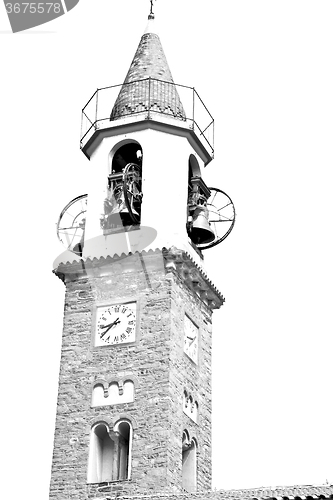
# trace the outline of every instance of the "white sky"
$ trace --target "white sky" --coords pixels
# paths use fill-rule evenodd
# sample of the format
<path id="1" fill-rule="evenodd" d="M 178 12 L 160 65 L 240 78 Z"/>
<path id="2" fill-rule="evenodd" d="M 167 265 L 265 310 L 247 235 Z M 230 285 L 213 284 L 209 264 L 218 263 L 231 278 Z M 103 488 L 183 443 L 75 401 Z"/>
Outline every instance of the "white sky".
<path id="1" fill-rule="evenodd" d="M 175 82 L 195 87 L 216 120 L 215 159 L 204 172 L 205 183 L 224 189 L 236 204 L 237 222 L 228 240 L 205 254 L 210 276 L 227 300 L 221 311 L 214 314 L 213 419 L 213 484 L 217 489 L 333 482 L 332 376 L 331 372 L 332 326 L 332 239 L 333 29 L 333 3 L 329 0 L 234 0 L 230 1 L 158 0 L 155 11 L 160 27 L 160 36 Z M 67 202 L 86 191 L 85 176 L 90 164 L 79 149 L 80 111 L 97 87 L 122 83 L 146 24 L 149 0 L 82 0 L 70 13 L 48 24 L 25 33 L 11 34 L 4 7 L 0 7 L 1 80 L 0 87 L 2 174 L 1 192 L 2 256 L 2 326 L 2 447 L 6 463 L 3 498 L 18 490 L 28 492 L 36 500 L 47 499 L 51 464 L 65 286 L 52 274 L 52 262 L 62 250 L 57 241 L 55 227 L 58 215 Z"/>

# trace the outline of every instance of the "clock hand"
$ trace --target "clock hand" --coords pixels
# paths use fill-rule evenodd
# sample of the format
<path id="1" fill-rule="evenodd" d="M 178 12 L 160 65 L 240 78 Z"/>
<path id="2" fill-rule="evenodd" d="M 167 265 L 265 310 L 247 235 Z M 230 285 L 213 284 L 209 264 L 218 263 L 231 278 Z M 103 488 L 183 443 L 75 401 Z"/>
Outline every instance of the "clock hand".
<path id="1" fill-rule="evenodd" d="M 116 320 L 111 323 L 110 323 L 106 325 L 102 325 L 99 327 L 103 329 L 108 327 L 110 326 L 112 327 L 113 325 L 118 323 L 119 321 L 119 316 Z"/>
<path id="2" fill-rule="evenodd" d="M 117 318 L 117 319 L 113 324 L 111 327 L 112 329 L 112 327 L 118 325 L 116 324 L 120 324 L 119 318 Z"/>
<path id="3" fill-rule="evenodd" d="M 103 327 L 101 325 L 101 328 L 105 328 L 106 328 L 106 329 L 101 336 L 102 339 L 106 333 L 113 327 L 118 324 L 120 324 L 119 318 L 116 319 L 116 320 L 108 325 L 103 326 Z"/>

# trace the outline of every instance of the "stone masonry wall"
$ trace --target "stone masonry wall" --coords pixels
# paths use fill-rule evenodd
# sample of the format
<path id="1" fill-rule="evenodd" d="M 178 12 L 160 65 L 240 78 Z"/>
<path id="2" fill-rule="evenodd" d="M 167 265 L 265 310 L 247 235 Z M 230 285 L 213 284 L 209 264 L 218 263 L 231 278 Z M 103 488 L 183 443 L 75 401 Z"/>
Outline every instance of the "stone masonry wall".
<path id="1" fill-rule="evenodd" d="M 211 353 L 212 343 L 211 312 L 198 296 L 189 290 L 182 280 L 174 272 L 171 300 L 171 339 L 173 346 L 170 356 L 171 361 L 170 370 L 170 397 L 174 399 L 177 412 L 172 415 L 171 422 L 171 434 L 175 442 L 175 448 L 170 450 L 169 472 L 181 464 L 181 439 L 183 430 L 187 430 L 190 437 L 195 439 L 198 444 L 197 451 L 197 491 L 208 491 L 211 487 L 211 412 L 212 408 L 211 387 Z M 199 327 L 199 351 L 198 365 L 192 362 L 184 353 L 183 347 L 184 337 L 184 322 L 185 312 Z M 199 404 L 198 419 L 196 423 L 183 412 L 181 403 L 184 390 L 191 394 Z M 181 468 L 178 475 L 174 475 L 174 479 L 181 483 Z"/>
<path id="2" fill-rule="evenodd" d="M 198 441 L 198 492 L 211 488 L 211 313 L 201 300 L 179 279 L 176 272 L 166 272 L 161 251 L 145 254 L 144 262 L 136 255 L 120 258 L 94 260 L 82 268 L 76 263 L 63 265 L 66 285 L 63 338 L 50 496 L 52 500 L 103 498 L 107 495 L 127 495 L 182 491 L 182 434 L 184 429 Z M 106 422 L 111 429 L 120 417 L 131 421 L 134 429 L 132 451 L 131 476 L 130 480 L 99 484 L 87 484 L 87 472 L 91 427 L 98 422 Z M 94 347 L 92 340 L 94 311 L 95 305 L 126 302 L 137 299 L 139 327 L 135 343 L 125 345 Z M 136 381 L 134 402 L 109 406 L 91 407 L 91 400 L 94 381 L 98 379 L 123 378 L 131 375 Z M 183 325 L 185 312 L 190 315 L 200 328 L 200 355 L 197 367 L 183 352 Z M 183 393 L 185 388 L 195 395 L 199 404 L 199 423 L 193 422 L 183 411 Z"/>
<path id="3" fill-rule="evenodd" d="M 149 277 L 151 288 L 147 287 L 144 271 L 137 258 L 115 259 L 102 265 L 85 269 L 86 273 L 77 274 L 67 265 L 67 275 L 62 354 L 59 381 L 59 389 L 50 498 L 60 500 L 88 498 L 98 490 L 96 485 L 86 485 L 90 433 L 92 425 L 99 421 L 105 421 L 112 427 L 121 416 L 127 418 L 132 422 L 134 430 L 132 453 L 132 480 L 112 484 L 111 490 L 117 492 L 146 491 L 155 487 L 156 482 L 166 486 L 167 450 L 169 437 L 168 364 L 168 341 L 170 333 L 170 284 L 163 279 L 164 272 L 160 256 L 153 256 L 145 262 L 152 267 Z M 92 330 L 93 310 L 96 304 L 121 302 L 128 300 L 138 300 L 140 321 L 139 339 L 133 344 L 94 348 L 92 342 Z M 107 379 L 113 376 L 133 375 L 138 381 L 134 403 L 92 408 L 91 401 L 93 383 L 98 377 Z"/>

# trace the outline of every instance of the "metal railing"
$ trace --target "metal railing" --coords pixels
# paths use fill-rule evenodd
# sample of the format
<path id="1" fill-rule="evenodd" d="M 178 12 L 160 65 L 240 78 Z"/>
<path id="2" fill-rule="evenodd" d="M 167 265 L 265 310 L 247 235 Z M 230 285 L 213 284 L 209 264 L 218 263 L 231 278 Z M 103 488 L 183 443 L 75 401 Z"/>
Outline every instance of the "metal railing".
<path id="1" fill-rule="evenodd" d="M 82 150 L 97 130 L 100 130 L 118 125 L 121 119 L 132 116 L 134 120 L 157 119 L 162 119 L 162 115 L 166 118 L 171 118 L 178 121 L 178 125 L 194 131 L 212 158 L 214 154 L 214 119 L 194 88 L 151 78 L 145 79 L 97 89 L 82 110 L 80 145 Z"/>

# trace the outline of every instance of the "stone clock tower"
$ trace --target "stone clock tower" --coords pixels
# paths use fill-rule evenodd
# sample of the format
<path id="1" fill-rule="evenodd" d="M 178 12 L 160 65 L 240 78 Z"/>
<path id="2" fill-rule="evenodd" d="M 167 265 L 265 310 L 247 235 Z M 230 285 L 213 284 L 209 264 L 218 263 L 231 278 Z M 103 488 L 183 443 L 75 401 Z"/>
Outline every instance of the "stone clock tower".
<path id="1" fill-rule="evenodd" d="M 68 249 L 55 260 L 54 273 L 64 282 L 66 289 L 62 350 L 50 498 L 58 500 L 104 498 L 109 496 L 162 493 L 203 492 L 211 488 L 211 402 L 212 311 L 222 305 L 224 299 L 207 276 L 203 267 L 203 251 L 223 240 L 234 225 L 234 212 L 230 198 L 221 190 L 207 187 L 200 174 L 213 157 L 213 120 L 194 89 L 175 85 L 154 25 L 152 12 L 124 82 L 120 85 L 98 90 L 84 109 L 81 147 L 91 164 L 91 176 L 86 194 L 76 198 L 63 209 L 58 222 L 58 236 Z"/>

